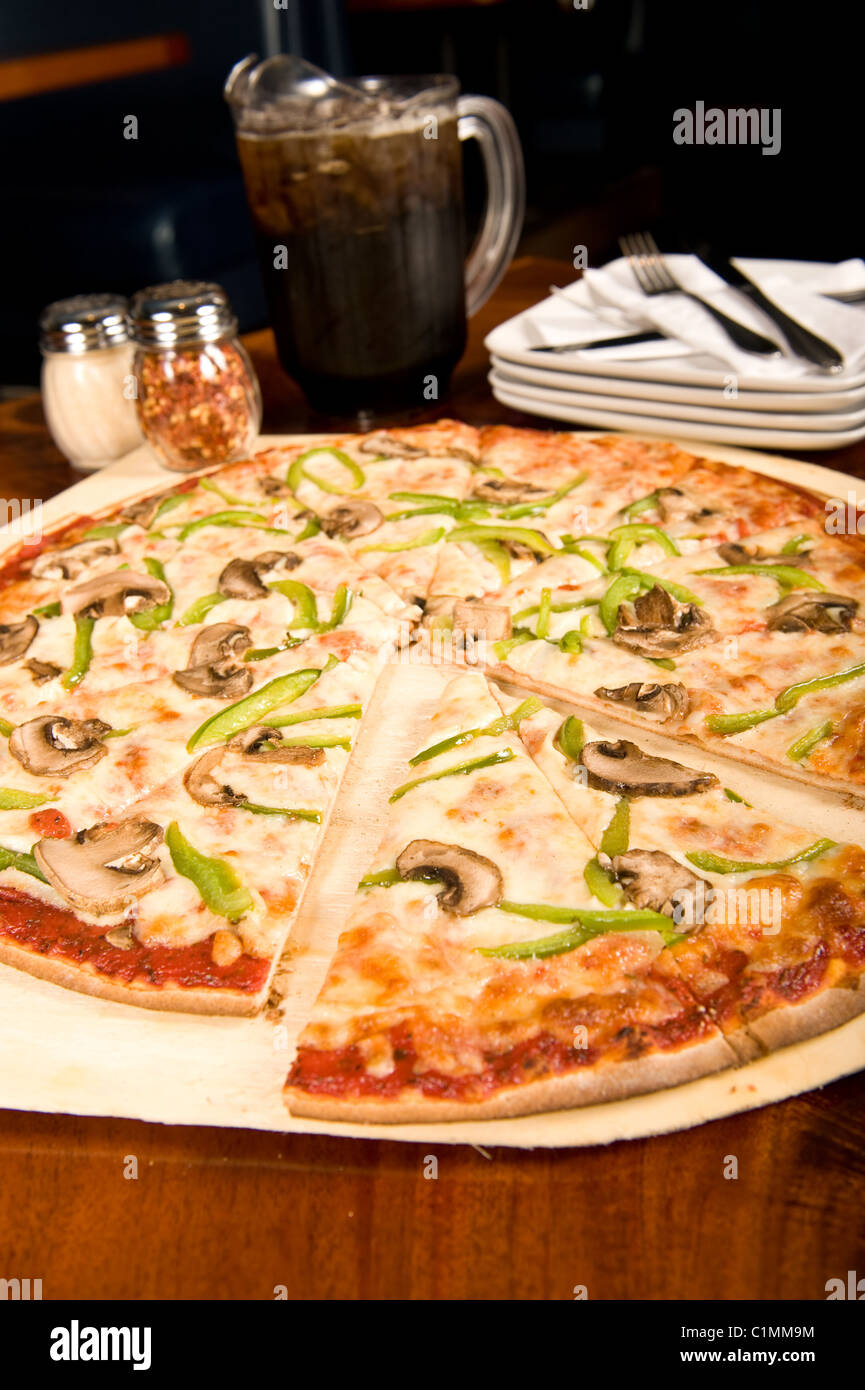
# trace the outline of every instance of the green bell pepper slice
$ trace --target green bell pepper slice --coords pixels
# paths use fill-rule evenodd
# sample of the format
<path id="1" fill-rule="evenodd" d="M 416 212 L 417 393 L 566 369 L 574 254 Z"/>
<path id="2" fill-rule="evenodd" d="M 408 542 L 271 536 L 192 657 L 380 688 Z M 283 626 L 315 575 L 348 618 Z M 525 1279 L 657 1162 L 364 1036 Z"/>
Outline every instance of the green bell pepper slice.
<path id="1" fill-rule="evenodd" d="M 583 722 L 575 716 L 569 716 L 563 722 L 554 738 L 554 744 L 565 757 L 574 762 L 579 760 L 585 741 L 585 734 Z"/>
<path id="2" fill-rule="evenodd" d="M 589 891 L 607 907 L 612 908 L 616 907 L 622 900 L 622 890 L 612 874 L 601 866 L 596 856 L 585 865 L 583 876 Z"/>
<path id="3" fill-rule="evenodd" d="M 640 593 L 644 586 L 638 577 L 628 574 L 620 574 L 611 584 L 601 599 L 599 607 L 599 615 L 608 634 L 612 635 L 618 623 L 618 614 L 621 604 L 632 599 Z"/>
<path id="4" fill-rule="evenodd" d="M 603 833 L 600 843 L 600 851 L 612 859 L 627 852 L 629 842 L 630 822 L 630 806 L 627 797 L 622 797 L 617 803 L 611 819 Z"/>
<path id="5" fill-rule="evenodd" d="M 522 517 L 540 515 L 565 498 L 584 482 L 588 476 L 588 472 L 581 472 L 549 495 L 530 502 L 506 505 L 499 510 L 499 516 L 503 519 L 517 519 Z"/>
<path id="6" fill-rule="evenodd" d="M 681 552 L 673 539 L 657 527 L 641 523 L 635 523 L 614 528 L 609 533 L 613 543 L 607 555 L 607 568 L 611 571 L 618 571 L 623 568 L 631 552 L 637 545 L 649 543 L 657 544 L 668 556 L 679 556 Z"/>
<path id="7" fill-rule="evenodd" d="M 58 600 L 33 609 L 33 616 L 38 617 L 51 618 L 60 616 L 62 609 L 61 603 Z"/>
<path id="8" fill-rule="evenodd" d="M 527 629 L 519 629 L 509 638 L 498 641 L 493 644 L 493 651 L 498 661 L 504 661 L 514 648 L 536 640 L 534 633 Z"/>
<path id="9" fill-rule="evenodd" d="M 5 869 L 12 868 L 29 875 L 46 884 L 47 879 L 40 869 L 32 852 L 23 852 L 0 846 L 0 871 Z"/>
<path id="10" fill-rule="evenodd" d="M 571 929 L 551 936 L 534 940 L 515 942 L 492 948 L 477 948 L 481 955 L 515 960 L 542 959 L 572 951 L 593 938 L 608 932 L 659 931 L 668 947 L 682 939 L 682 934 L 675 932 L 670 918 L 650 910 L 610 909 L 561 909 L 540 905 L 507 903 L 503 902 L 498 905 L 500 910 L 514 913 L 533 919 L 572 924 Z"/>
<path id="11" fill-rule="evenodd" d="M 327 719 L 344 718 L 360 719 L 362 712 L 362 704 L 357 703 L 340 706 L 323 707 L 295 712 L 287 715 L 268 718 L 268 726 L 276 728 L 289 727 L 301 723 Z"/>
<path id="12" fill-rule="evenodd" d="M 271 807 L 249 802 L 239 803 L 239 808 L 253 814 L 276 816 L 318 824 L 323 820 L 320 812 L 306 809 Z"/>
<path id="13" fill-rule="evenodd" d="M 815 539 L 807 533 L 801 533 L 786 541 L 781 548 L 781 554 L 796 554 L 800 552 L 804 544 Z"/>
<path id="14" fill-rule="evenodd" d="M 397 553 L 424 547 L 437 543 L 445 534 L 445 527 L 424 531 L 410 541 L 373 544 L 362 547 L 356 552 L 358 555 L 373 552 Z"/>
<path id="15" fill-rule="evenodd" d="M 478 770 L 506 763 L 514 759 L 516 754 L 510 749 L 505 749 L 482 757 L 457 764 L 452 767 L 409 781 L 397 787 L 388 800 L 393 803 L 405 796 L 410 791 L 423 784 L 440 780 L 451 776 L 466 775 Z"/>
<path id="16" fill-rule="evenodd" d="M 16 726 L 3 718 L 0 718 L 0 735 L 9 739 Z"/>
<path id="17" fill-rule="evenodd" d="M 790 566 L 753 563 L 732 565 L 695 571 L 697 575 L 739 575 L 752 574 L 776 580 L 783 591 L 798 588 L 808 588 L 825 591 L 825 585 L 819 580 L 798 568 Z"/>
<path id="18" fill-rule="evenodd" d="M 446 738 L 428 747 L 412 757 L 409 761 L 409 766 L 415 766 L 430 760 L 455 747 L 459 747 L 480 737 L 496 737 L 510 731 L 518 731 L 520 723 L 543 707 L 541 702 L 534 697 L 529 697 L 518 705 L 512 712 L 497 719 L 486 726 L 469 729 Z"/>
<path id="19" fill-rule="evenodd" d="M 834 724 L 832 720 L 827 720 L 804 734 L 787 749 L 787 757 L 794 761 L 802 761 L 809 755 L 818 744 L 828 738 L 834 730 Z"/>
<path id="20" fill-rule="evenodd" d="M 178 621 L 178 626 L 196 625 L 202 622 L 208 613 L 216 606 L 226 601 L 226 596 L 215 592 L 203 596 L 196 600 L 187 608 Z"/>
<path id="21" fill-rule="evenodd" d="M 318 446 L 306 451 L 293 461 L 287 473 L 287 483 L 292 492 L 296 492 L 301 483 L 305 479 L 315 484 L 321 490 L 331 494 L 343 494 L 346 490 L 354 491 L 363 486 L 366 480 L 364 471 L 343 450 L 330 446 Z M 350 482 L 347 489 L 333 485 L 310 471 L 305 465 L 312 457 L 328 455 L 337 459 L 350 475 Z"/>
<path id="22" fill-rule="evenodd" d="M 298 629 L 308 629 L 313 630 L 318 627 L 318 616 L 316 600 L 312 590 L 300 581 L 286 579 L 270 583 L 267 587 L 289 599 L 295 608 L 291 621 L 287 625 L 287 631 Z"/>
<path id="23" fill-rule="evenodd" d="M 741 732 L 790 711 L 805 696 L 842 684 L 865 675 L 865 663 L 860 663 L 840 672 L 814 678 L 794 684 L 781 691 L 775 700 L 773 709 L 728 715 L 711 715 L 706 717 L 705 724 L 710 730 L 723 734 L 731 734 Z"/>
<path id="24" fill-rule="evenodd" d="M 164 584 L 168 590 L 170 597 L 163 603 L 141 611 L 128 614 L 129 621 L 139 630 L 150 631 L 158 629 L 173 615 L 174 594 L 167 580 L 164 567 L 160 561 L 151 557 L 146 557 L 143 563 L 149 574 Z"/>
<path id="25" fill-rule="evenodd" d="M 836 842 L 823 837 L 806 848 L 784 859 L 776 861 L 754 862 L 737 861 L 709 852 L 700 851 L 688 853 L 685 857 L 697 867 L 704 871 L 721 875 L 732 874 L 742 874 L 781 870 L 799 863 L 808 862 L 823 855 L 836 847 Z"/>
<path id="26" fill-rule="evenodd" d="M 524 545 L 534 553 L 549 556 L 557 553 L 556 548 L 541 532 L 525 527 L 494 525 L 488 526 L 469 524 L 456 527 L 447 534 L 447 543 L 466 543 L 489 540 L 501 541 Z"/>
<path id="27" fill-rule="evenodd" d="M 536 625 L 536 637 L 543 640 L 548 636 L 551 612 L 552 592 L 551 588 L 544 588 L 541 592 Z"/>
<path id="28" fill-rule="evenodd" d="M 75 619 L 75 635 L 71 665 L 61 677 L 61 683 L 65 689 L 72 690 L 83 680 L 90 666 L 93 654 L 92 639 L 95 622 L 94 618 L 78 614 Z"/>
<path id="29" fill-rule="evenodd" d="M 224 860 L 208 856 L 195 848 L 184 836 L 177 822 L 173 821 L 165 830 L 165 840 L 175 871 L 192 882 L 210 911 L 233 922 L 240 920 L 254 905 L 254 900 L 231 865 Z"/>
<path id="30" fill-rule="evenodd" d="M 187 744 L 187 753 L 199 747 L 227 741 L 244 730 L 264 721 L 271 712 L 297 699 L 314 685 L 324 673 L 338 663 L 332 655 L 323 668 L 307 668 L 280 676 L 207 719 L 192 735 Z"/>
<path id="31" fill-rule="evenodd" d="M 31 809 L 56 800 L 56 797 L 49 797 L 42 794 L 15 789 L 5 788 L 0 788 L 0 810 L 12 810 Z"/>

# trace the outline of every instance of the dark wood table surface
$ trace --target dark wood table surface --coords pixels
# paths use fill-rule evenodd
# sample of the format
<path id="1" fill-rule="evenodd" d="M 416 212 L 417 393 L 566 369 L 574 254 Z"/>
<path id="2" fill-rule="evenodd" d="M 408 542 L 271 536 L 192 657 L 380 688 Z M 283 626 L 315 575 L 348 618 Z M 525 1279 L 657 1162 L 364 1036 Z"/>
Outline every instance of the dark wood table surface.
<path id="1" fill-rule="evenodd" d="M 0 1112 L 0 1278 L 42 1278 L 44 1298 L 270 1299 L 279 1285 L 293 1298 L 572 1299 L 575 1285 L 585 1285 L 590 1299 L 824 1299 L 826 1280 L 865 1270 L 865 1073 L 804 1096 L 669 1136 L 586 1149 L 532 1151 L 263 1134 L 257 1132 L 158 1126 L 124 1120 Z M 454 378 L 452 395 L 426 414 L 537 427 L 544 422 L 499 407 L 489 391 L 482 339 L 492 326 L 540 298 L 549 283 L 571 275 L 567 263 L 525 259 L 514 263 L 501 287 L 472 323 L 468 351 Z M 0 405 L 0 489 L 4 497 L 49 497 L 77 479 L 47 437 L 38 395 Z M 263 383 L 266 431 L 322 429 L 276 365 L 270 332 L 247 339 Z M 799 456 L 865 477 L 865 443 L 843 451 Z M 424 1177 L 427 1155 L 438 1157 L 438 1178 Z M 138 1157 L 138 1180 L 123 1177 L 131 1155 Z M 738 1179 L 723 1176 L 730 1155 L 738 1159 Z"/>

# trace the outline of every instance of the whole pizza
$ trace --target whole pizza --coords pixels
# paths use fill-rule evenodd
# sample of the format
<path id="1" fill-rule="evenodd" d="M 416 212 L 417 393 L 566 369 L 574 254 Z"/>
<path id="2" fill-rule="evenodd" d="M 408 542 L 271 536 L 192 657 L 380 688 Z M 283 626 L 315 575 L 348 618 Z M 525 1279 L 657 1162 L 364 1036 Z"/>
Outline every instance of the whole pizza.
<path id="1" fill-rule="evenodd" d="M 812 834 L 750 804 L 736 788 L 736 763 L 845 795 L 865 795 L 865 555 L 857 534 L 837 534 L 823 500 L 768 476 L 694 456 L 671 444 L 444 422 L 275 449 L 64 526 L 7 554 L 0 570 L 0 962 L 64 986 L 136 1007 L 251 1016 L 265 1007 L 370 700 L 386 665 L 410 656 L 446 665 L 440 700 L 390 795 L 384 836 L 360 883 L 284 1085 L 290 1112 L 329 1119 L 398 1122 L 515 1115 L 608 1100 L 676 1085 L 835 1027 L 865 1010 L 865 850 Z M 688 766 L 695 749 L 724 754 L 730 778 Z"/>

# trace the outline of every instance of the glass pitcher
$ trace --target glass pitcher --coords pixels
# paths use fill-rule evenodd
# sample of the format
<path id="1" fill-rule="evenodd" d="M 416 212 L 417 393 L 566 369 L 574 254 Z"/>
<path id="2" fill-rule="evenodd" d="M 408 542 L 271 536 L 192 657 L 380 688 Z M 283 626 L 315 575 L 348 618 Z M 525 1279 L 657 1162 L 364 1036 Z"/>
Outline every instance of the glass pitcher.
<path id="1" fill-rule="evenodd" d="M 458 83 L 452 76 L 370 77 L 338 82 L 299 58 L 278 56 L 259 64 L 254 54 L 234 67 L 224 89 L 235 123 L 238 148 L 280 360 L 286 372 L 299 383 L 314 408 L 333 415 L 360 414 L 424 404 L 444 394 L 452 369 L 465 348 L 466 321 L 495 289 L 513 254 L 522 225 L 525 202 L 523 163 L 517 133 L 510 114 L 492 98 L 458 95 Z M 480 229 L 466 262 L 461 140 L 478 140 L 486 172 L 488 197 Z"/>

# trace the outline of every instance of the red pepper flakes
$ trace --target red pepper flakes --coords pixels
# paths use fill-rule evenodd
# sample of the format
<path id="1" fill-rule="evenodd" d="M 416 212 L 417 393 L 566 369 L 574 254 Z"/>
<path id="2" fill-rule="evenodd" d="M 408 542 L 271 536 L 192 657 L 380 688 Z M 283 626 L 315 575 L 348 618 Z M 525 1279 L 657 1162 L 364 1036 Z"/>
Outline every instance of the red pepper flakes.
<path id="1" fill-rule="evenodd" d="M 134 363 L 138 384 L 137 410 L 143 433 L 160 459 L 170 467 L 194 469 L 205 463 L 228 462 L 246 454 L 260 424 L 260 396 L 254 370 L 243 348 L 230 339 L 183 348 L 139 349 Z"/>

